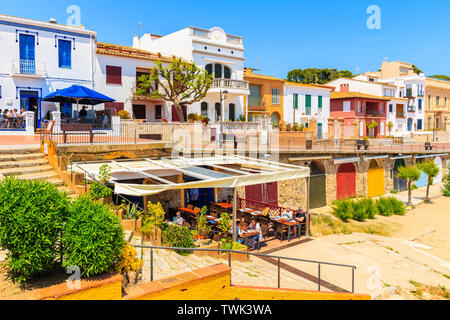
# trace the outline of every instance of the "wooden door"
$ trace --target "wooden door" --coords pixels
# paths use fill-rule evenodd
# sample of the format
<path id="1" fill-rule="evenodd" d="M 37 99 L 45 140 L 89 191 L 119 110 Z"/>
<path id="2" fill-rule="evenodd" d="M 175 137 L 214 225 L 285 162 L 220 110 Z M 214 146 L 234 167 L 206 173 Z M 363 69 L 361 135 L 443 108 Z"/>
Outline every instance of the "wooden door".
<path id="1" fill-rule="evenodd" d="M 337 179 L 337 200 L 341 200 L 349 198 L 352 198 L 356 196 L 356 173 L 355 166 L 350 163 L 346 164 L 343 164 L 339 167 L 336 179 Z"/>

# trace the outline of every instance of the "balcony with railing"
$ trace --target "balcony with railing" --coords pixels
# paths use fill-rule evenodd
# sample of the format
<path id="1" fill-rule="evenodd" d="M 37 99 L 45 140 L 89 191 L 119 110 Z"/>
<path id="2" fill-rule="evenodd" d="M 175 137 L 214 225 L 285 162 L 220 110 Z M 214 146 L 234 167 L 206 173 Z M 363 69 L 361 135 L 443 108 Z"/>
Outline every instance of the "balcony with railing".
<path id="1" fill-rule="evenodd" d="M 407 109 L 408 112 L 415 112 L 416 111 L 416 107 L 414 106 L 408 106 Z"/>
<path id="2" fill-rule="evenodd" d="M 11 75 L 14 76 L 37 77 L 46 77 L 46 71 L 45 64 L 35 60 L 15 59 L 11 63 Z"/>
<path id="3" fill-rule="evenodd" d="M 212 83 L 211 88 L 228 89 L 249 90 L 249 83 L 250 82 L 241 80 L 223 79 L 213 79 Z"/>
<path id="4" fill-rule="evenodd" d="M 203 29 L 194 27 L 191 27 L 191 36 L 199 38 L 211 40 L 209 39 L 213 38 L 211 36 L 211 31 L 207 29 Z M 242 45 L 243 43 L 242 37 L 230 35 L 228 33 L 226 36 L 226 41 L 233 44 Z"/>

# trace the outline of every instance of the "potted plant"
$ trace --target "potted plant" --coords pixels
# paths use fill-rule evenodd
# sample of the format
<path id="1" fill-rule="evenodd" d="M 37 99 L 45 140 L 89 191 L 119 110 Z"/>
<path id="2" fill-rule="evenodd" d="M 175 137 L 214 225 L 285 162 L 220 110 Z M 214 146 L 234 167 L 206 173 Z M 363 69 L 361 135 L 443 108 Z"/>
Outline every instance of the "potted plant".
<path id="1" fill-rule="evenodd" d="M 135 204 L 129 204 L 126 210 L 123 215 L 123 219 L 122 219 L 121 223 L 124 229 L 128 231 L 137 232 L 141 229 L 142 223 L 142 219 L 141 217 L 143 213 L 143 211 L 139 210 L 138 206 Z"/>
<path id="2" fill-rule="evenodd" d="M 208 124 L 210 120 L 209 117 L 205 116 L 201 118 L 204 125 L 207 125 Z"/>
<path id="3" fill-rule="evenodd" d="M 143 224 L 141 231 L 144 240 L 152 242 L 155 245 L 161 245 L 161 230 L 165 215 L 165 212 L 161 204 L 161 203 L 154 204 L 149 201 L 147 206 L 148 210 L 144 215 L 142 224 Z"/>

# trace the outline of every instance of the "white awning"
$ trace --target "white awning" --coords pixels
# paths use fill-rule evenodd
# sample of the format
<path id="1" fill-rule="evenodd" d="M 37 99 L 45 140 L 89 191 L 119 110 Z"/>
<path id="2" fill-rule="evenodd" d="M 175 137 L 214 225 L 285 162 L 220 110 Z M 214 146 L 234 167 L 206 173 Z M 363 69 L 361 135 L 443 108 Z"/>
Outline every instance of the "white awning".
<path id="1" fill-rule="evenodd" d="M 168 190 L 200 188 L 231 188 L 304 178 L 310 176 L 310 168 L 239 156 L 215 156 L 202 158 L 177 158 L 171 159 L 163 158 L 159 160 L 142 159 L 136 160 L 104 161 L 100 162 L 78 163 L 73 166 L 73 171 L 81 172 L 85 171 L 97 178 L 101 166 L 107 164 L 111 171 L 111 181 L 115 186 L 115 192 L 121 194 L 132 196 L 143 196 L 155 194 Z M 199 180 L 185 183 L 176 183 L 168 181 L 165 177 L 183 174 Z M 120 180 L 147 178 L 153 179 L 154 184 L 140 184 L 120 183 Z"/>

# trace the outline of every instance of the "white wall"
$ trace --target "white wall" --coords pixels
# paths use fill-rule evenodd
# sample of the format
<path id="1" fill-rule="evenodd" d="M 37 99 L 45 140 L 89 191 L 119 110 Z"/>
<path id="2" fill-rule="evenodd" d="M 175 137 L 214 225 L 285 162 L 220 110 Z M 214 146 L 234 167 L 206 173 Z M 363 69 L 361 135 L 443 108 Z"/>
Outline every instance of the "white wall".
<path id="1" fill-rule="evenodd" d="M 1 89 L 0 108 L 20 109 L 20 90 L 38 91 L 41 98 L 59 89 L 63 89 L 75 84 L 91 87 L 93 78 L 93 64 L 96 33 L 76 27 L 70 27 L 0 15 L 0 68 L 0 83 Z M 12 61 L 17 64 L 20 57 L 19 50 L 19 33 L 27 34 L 27 30 L 30 35 L 35 35 L 35 58 L 37 71 L 44 70 L 46 74 L 41 77 L 21 76 L 12 76 Z M 75 43 L 75 50 L 72 48 L 71 55 L 72 65 L 70 69 L 59 68 L 58 49 L 55 45 L 55 38 L 58 45 L 58 39 L 69 40 Z M 44 119 L 47 112 L 59 109 L 59 104 L 42 102 L 41 114 Z"/>
<path id="2" fill-rule="evenodd" d="M 330 116 L 330 89 L 324 89 L 285 84 L 284 87 L 284 102 L 283 111 L 284 117 L 283 119 L 285 123 L 293 124 L 294 123 L 304 123 L 305 121 L 309 121 L 313 118 L 317 119 L 317 123 L 322 123 L 323 133 L 323 137 L 327 137 L 328 131 L 328 119 Z M 311 116 L 305 116 L 305 105 L 306 95 L 311 95 Z M 293 94 L 298 94 L 298 109 L 295 109 L 295 120 L 294 117 L 294 109 Z M 322 96 L 322 111 L 319 113 L 318 102 L 319 96 Z"/>

